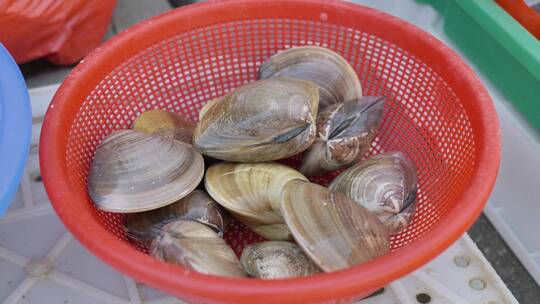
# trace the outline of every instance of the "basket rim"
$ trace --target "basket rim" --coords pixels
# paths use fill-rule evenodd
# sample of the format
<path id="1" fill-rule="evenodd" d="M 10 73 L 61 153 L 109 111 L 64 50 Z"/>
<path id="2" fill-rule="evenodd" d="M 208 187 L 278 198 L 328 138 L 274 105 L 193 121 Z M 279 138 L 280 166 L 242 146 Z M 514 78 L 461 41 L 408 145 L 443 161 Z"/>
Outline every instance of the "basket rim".
<path id="1" fill-rule="evenodd" d="M 459 56 L 442 42 L 419 28 L 396 17 L 370 8 L 347 2 L 318 0 L 280 0 L 263 2 L 244 0 L 212 1 L 188 6 L 151 18 L 117 35 L 96 49 L 75 67 L 56 93 L 44 119 L 40 142 L 40 162 L 44 184 L 54 209 L 71 233 L 91 252 L 120 271 L 142 282 L 188 300 L 207 300 L 241 303 L 250 303 L 255 298 L 274 303 L 310 302 L 347 298 L 364 295 L 418 268 L 434 258 L 459 238 L 472 224 L 480 214 L 491 192 L 497 175 L 500 159 L 500 134 L 498 120 L 492 101 L 483 85 L 473 72 Z M 350 17 L 339 21 L 354 23 L 351 13 L 362 15 L 367 23 L 382 23 L 391 28 L 401 31 L 399 41 L 391 41 L 410 52 L 405 46 L 413 44 L 406 39 L 414 37 L 415 55 L 430 65 L 437 62 L 446 69 L 445 80 L 454 84 L 453 88 L 460 91 L 460 97 L 473 127 L 476 145 L 474 170 L 469 185 L 454 202 L 456 206 L 449 211 L 439 224 L 399 250 L 369 262 L 336 272 L 294 279 L 265 281 L 249 279 L 237 279 L 205 275 L 164 263 L 136 250 L 113 235 L 89 216 L 81 216 L 81 211 L 91 213 L 91 206 L 78 206 L 72 202 L 78 198 L 70 188 L 65 160 L 69 131 L 82 102 L 96 84 L 86 80 L 89 75 L 94 79 L 101 79 L 121 62 L 136 53 L 123 46 L 130 44 L 146 47 L 164 38 L 154 34 L 161 27 L 174 27 L 178 30 L 191 30 L 196 25 L 209 25 L 208 20 L 219 20 L 228 12 L 237 16 L 248 13 L 266 15 L 274 9 L 293 13 L 293 7 L 302 7 L 302 14 L 326 12 L 328 20 L 345 14 Z M 375 27 L 378 36 L 385 37 L 385 33 Z M 205 18 L 196 18 L 204 13 Z"/>

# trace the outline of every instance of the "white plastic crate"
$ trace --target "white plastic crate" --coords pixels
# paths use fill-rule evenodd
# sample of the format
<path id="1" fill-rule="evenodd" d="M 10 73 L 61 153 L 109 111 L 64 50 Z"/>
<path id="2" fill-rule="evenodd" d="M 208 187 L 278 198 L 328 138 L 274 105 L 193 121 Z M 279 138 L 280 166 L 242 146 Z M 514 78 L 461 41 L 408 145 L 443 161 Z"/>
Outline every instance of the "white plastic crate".
<path id="1" fill-rule="evenodd" d="M 44 188 L 40 180 L 38 157 L 38 147 L 39 131 L 44 113 L 57 86 L 48 86 L 30 91 L 34 116 L 34 128 L 31 153 L 26 171 L 22 178 L 20 189 L 6 216 L 0 219 L 0 301 L 5 304 L 74 303 L 78 304 L 121 303 L 145 304 L 172 303 L 183 303 L 179 300 L 168 296 L 119 273 L 95 257 L 84 248 L 67 232 L 48 201 Z M 489 304 L 518 303 L 469 237 L 465 235 L 440 256 L 419 270 L 389 285 L 383 294 L 358 302 L 364 304 L 380 304 L 397 303 L 408 304 L 421 303 L 417 299 L 430 299 L 429 304 L 475 304 L 482 303 Z"/>

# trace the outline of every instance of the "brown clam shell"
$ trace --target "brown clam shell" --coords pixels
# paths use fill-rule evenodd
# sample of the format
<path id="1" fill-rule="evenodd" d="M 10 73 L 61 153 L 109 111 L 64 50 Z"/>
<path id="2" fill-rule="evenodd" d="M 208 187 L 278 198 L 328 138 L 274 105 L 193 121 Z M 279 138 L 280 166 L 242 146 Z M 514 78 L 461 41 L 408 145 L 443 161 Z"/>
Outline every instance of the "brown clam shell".
<path id="1" fill-rule="evenodd" d="M 290 242 L 278 241 L 269 241 L 267 242 L 262 242 L 249 245 L 244 248 L 240 259 L 243 269 L 252 277 L 263 279 L 284 279 L 311 275 L 320 272 L 317 266 L 303 253 L 302 249 L 295 244 Z"/>
<path id="2" fill-rule="evenodd" d="M 124 218 L 124 228 L 128 237 L 137 241 L 149 241 L 158 236 L 161 232 L 162 227 L 171 222 L 182 219 L 197 221 L 210 227 L 222 238 L 226 223 L 226 216 L 222 207 L 213 200 L 204 192 L 199 190 L 195 190 L 187 196 L 172 204 L 154 210 L 138 213 L 127 214 Z"/>
<path id="3" fill-rule="evenodd" d="M 156 258 L 172 264 L 178 265 L 206 274 L 235 277 L 245 277 L 246 275 L 242 268 L 236 255 L 230 246 L 211 229 L 205 225 L 194 221 L 186 220 L 178 220 L 165 225 L 162 229 L 162 234 L 151 243 L 150 254 Z"/>
<path id="4" fill-rule="evenodd" d="M 285 158 L 300 153 L 309 147 L 315 138 L 315 124 L 318 101 L 318 91 L 316 86 L 311 82 L 289 79 L 278 78 L 254 82 L 236 89 L 217 101 L 212 101 L 202 109 L 200 120 L 195 129 L 193 139 L 194 147 L 203 154 L 217 159 L 240 162 L 267 161 Z"/>
<path id="5" fill-rule="evenodd" d="M 376 215 L 344 195 L 330 190 L 319 185 L 303 181 L 294 180 L 287 183 L 284 189 L 281 204 L 282 214 L 297 243 L 317 266 L 326 272 L 331 272 L 357 265 L 381 256 L 389 252 L 390 245 L 388 232 Z"/>
<path id="6" fill-rule="evenodd" d="M 282 190 L 290 180 L 308 180 L 301 174 L 292 168 L 276 163 L 232 163 L 224 162 L 212 166 L 208 169 L 205 178 L 205 187 L 210 196 L 226 209 L 234 216 L 253 230 L 269 240 L 285 240 L 290 239 L 290 234 L 287 230 L 279 209 Z"/>
<path id="7" fill-rule="evenodd" d="M 356 100 L 350 100 L 342 103 L 334 104 L 326 108 L 319 113 L 317 119 L 317 137 L 315 142 L 309 149 L 304 157 L 300 171 L 305 175 L 310 176 L 337 169 L 349 166 L 360 160 L 364 153 L 368 151 L 375 136 L 381 120 L 384 106 L 384 97 L 367 96 Z"/>
<path id="8" fill-rule="evenodd" d="M 266 79 L 276 77 L 284 77 L 305 80 L 314 82 L 318 86 L 320 98 L 319 107 L 321 110 L 330 105 L 348 100 L 357 99 L 362 96 L 362 89 L 357 74 L 347 61 L 341 56 L 335 52 L 326 48 L 314 46 L 301 46 L 299 47 L 293 47 L 279 52 L 273 55 L 262 64 L 259 69 L 259 79 Z"/>
<path id="9" fill-rule="evenodd" d="M 131 130 L 120 130 L 109 135 L 98 147 L 91 165 L 88 180 L 88 193 L 97 207 L 105 211 L 125 213 L 140 212 L 159 208 L 172 203 L 186 196 L 194 190 L 202 179 L 204 174 L 204 164 L 202 155 L 194 150 L 190 144 L 185 143 L 157 135 L 149 134 Z"/>
<path id="10" fill-rule="evenodd" d="M 392 234 L 397 233 L 408 225 L 411 221 L 416 208 L 417 184 L 416 168 L 406 155 L 400 152 L 395 151 L 380 154 L 363 161 L 349 168 L 336 177 L 328 188 L 344 194 L 351 198 L 378 216 Z"/>
<path id="11" fill-rule="evenodd" d="M 132 129 L 136 131 L 164 136 L 171 139 L 174 139 L 191 144 L 192 143 L 193 131 L 195 127 L 195 123 L 188 118 L 180 114 L 170 112 L 160 109 L 155 109 L 146 111 L 139 115 L 133 122 Z"/>

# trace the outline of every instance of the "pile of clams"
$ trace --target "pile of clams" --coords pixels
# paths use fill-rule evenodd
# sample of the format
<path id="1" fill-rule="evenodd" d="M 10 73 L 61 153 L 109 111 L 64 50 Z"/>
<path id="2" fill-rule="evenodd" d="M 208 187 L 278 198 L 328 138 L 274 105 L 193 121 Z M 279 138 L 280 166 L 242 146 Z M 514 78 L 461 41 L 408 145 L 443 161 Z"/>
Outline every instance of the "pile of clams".
<path id="1" fill-rule="evenodd" d="M 385 99 L 381 96 L 363 96 L 358 76 L 346 60 L 336 53 L 326 48 L 307 46 L 292 48 L 276 53 L 260 66 L 258 80 L 237 88 L 224 96 L 207 102 L 200 112 L 198 124 L 182 115 L 158 109 L 146 111 L 136 118 L 130 130 L 118 130 L 108 135 L 97 148 L 88 175 L 88 192 L 97 208 L 111 212 L 124 213 L 124 228 L 127 237 L 134 242 L 147 246 L 151 255 L 163 261 L 205 274 L 266 279 L 282 279 L 335 271 L 363 263 L 384 255 L 390 251 L 390 236 L 406 228 L 413 218 L 417 202 L 417 179 L 415 166 L 403 152 L 389 151 L 365 159 L 379 128 L 383 116 Z M 223 238 L 231 217 L 244 224 L 267 241 L 247 245 L 239 258 Z M 326 187 L 310 182 L 309 177 L 336 171 L 343 171 Z M 297 169 L 275 161 L 301 154 L 302 158 Z"/>

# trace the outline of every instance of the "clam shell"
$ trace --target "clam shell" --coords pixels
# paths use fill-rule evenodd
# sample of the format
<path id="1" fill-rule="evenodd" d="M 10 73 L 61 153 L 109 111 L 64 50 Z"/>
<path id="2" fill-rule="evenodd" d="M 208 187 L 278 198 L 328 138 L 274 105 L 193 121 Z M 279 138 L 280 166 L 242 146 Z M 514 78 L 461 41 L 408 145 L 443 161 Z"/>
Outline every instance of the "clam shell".
<path id="1" fill-rule="evenodd" d="M 152 242 L 150 249 L 150 254 L 156 258 L 169 263 L 182 266 L 196 271 L 205 274 L 235 277 L 245 277 L 246 275 L 242 269 L 238 259 L 231 247 L 210 228 L 198 222 L 186 220 L 179 220 L 165 225 L 162 229 L 161 235 Z"/>
<path id="2" fill-rule="evenodd" d="M 226 209 L 234 216 L 256 232 L 258 226 L 284 224 L 280 211 L 281 192 L 287 183 L 292 180 L 308 180 L 301 173 L 287 166 L 271 162 L 265 163 L 230 163 L 224 162 L 210 167 L 207 171 L 205 178 L 205 187 L 210 196 Z M 284 226 L 264 227 L 261 234 L 265 238 L 276 239 L 270 235 L 274 234 L 280 239 L 288 233 L 281 231 L 275 232 L 275 228 L 280 229 Z M 265 229 L 273 231 L 264 234 Z"/>
<path id="3" fill-rule="evenodd" d="M 195 127 L 195 123 L 188 118 L 180 114 L 174 113 L 159 109 L 152 109 L 154 110 L 145 111 L 134 120 L 132 127 L 133 130 L 146 133 L 157 134 L 172 139 L 174 139 L 191 144 L 193 135 L 193 131 Z"/>
<path id="4" fill-rule="evenodd" d="M 290 241 L 294 240 L 292 234 L 286 224 L 272 224 L 268 225 L 257 225 L 249 226 L 254 232 L 268 240 L 280 240 L 285 241 L 289 240 Z"/>
<path id="5" fill-rule="evenodd" d="M 273 217 L 272 220 L 266 219 L 259 217 L 255 217 L 257 218 L 243 216 L 237 213 L 230 212 L 236 219 L 241 222 L 257 234 L 268 240 L 281 241 L 294 241 L 293 237 L 290 231 L 278 212 L 273 212 L 271 216 Z M 278 221 L 278 223 L 274 223 L 268 224 L 269 221 Z"/>
<path id="6" fill-rule="evenodd" d="M 190 144 L 185 143 L 160 136 L 129 130 L 122 130 L 111 133 L 98 147 L 90 168 L 88 179 L 88 193 L 98 208 L 106 211 L 126 213 L 140 212 L 155 209 L 172 203 L 184 197 L 193 191 L 201 180 L 204 174 L 204 165 L 202 155 L 195 151 Z"/>
<path id="7" fill-rule="evenodd" d="M 304 174 L 308 176 L 349 166 L 360 160 L 363 155 L 370 147 L 371 143 L 375 136 L 382 116 L 384 105 L 384 97 L 369 96 L 332 105 L 326 108 L 319 113 L 317 119 L 317 137 L 315 142 L 309 149 L 304 157 L 300 171 Z"/>
<path id="8" fill-rule="evenodd" d="M 284 189 L 281 204 L 281 208 L 284 219 L 298 244 L 316 265 L 324 271 L 329 272 L 335 271 L 368 261 L 386 254 L 390 248 L 388 232 L 376 215 L 344 195 L 330 190 L 319 185 L 303 181 L 295 181 L 288 182 Z"/>
<path id="9" fill-rule="evenodd" d="M 349 168 L 336 177 L 329 187 L 331 189 L 344 194 L 348 196 L 369 210 L 377 214 L 391 233 L 396 233 L 408 225 L 414 213 L 416 206 L 417 184 L 416 169 L 413 163 L 402 152 L 387 152 L 363 161 Z"/>
<path id="10" fill-rule="evenodd" d="M 283 77 L 306 80 L 314 82 L 319 88 L 319 93 L 320 97 L 319 108 L 322 109 L 330 105 L 348 100 L 357 99 L 362 96 L 362 89 L 357 75 L 354 70 L 346 60 L 338 54 L 326 48 L 311 46 L 304 46 L 300 47 L 293 47 L 289 49 L 278 52 L 265 61 L 259 68 L 259 79 L 266 79 L 276 77 Z"/>
<path id="11" fill-rule="evenodd" d="M 296 244 L 290 242 L 276 241 L 267 241 L 246 246 L 243 251 L 240 260 L 243 269 L 252 277 L 263 279 L 284 279 L 310 275 L 320 272 L 317 266 L 310 261 L 309 259 Z"/>
<path id="12" fill-rule="evenodd" d="M 124 218 L 124 228 L 128 237 L 137 241 L 148 241 L 153 239 L 159 235 L 163 226 L 169 223 L 180 219 L 184 219 L 196 221 L 206 225 L 211 228 L 222 238 L 225 227 L 226 219 L 223 208 L 213 200 L 204 192 L 199 190 L 195 190 L 187 196 L 169 205 L 154 210 L 138 213 L 127 214 Z"/>
<path id="13" fill-rule="evenodd" d="M 222 100 L 220 99 L 222 98 L 217 98 L 210 100 L 205 104 L 203 106 L 199 111 L 199 120 L 203 119 L 202 118 L 208 110 L 210 108 L 216 103 Z"/>
<path id="14" fill-rule="evenodd" d="M 313 83 L 297 80 L 277 78 L 272 80 L 257 81 L 238 88 L 218 101 L 212 102 L 201 110 L 203 114 L 194 132 L 193 142 L 196 149 L 204 154 L 218 159 L 241 162 L 267 161 L 285 158 L 300 153 L 309 147 L 315 138 L 315 122 L 317 110 L 318 98 L 317 88 Z"/>

